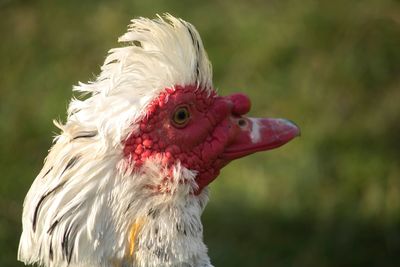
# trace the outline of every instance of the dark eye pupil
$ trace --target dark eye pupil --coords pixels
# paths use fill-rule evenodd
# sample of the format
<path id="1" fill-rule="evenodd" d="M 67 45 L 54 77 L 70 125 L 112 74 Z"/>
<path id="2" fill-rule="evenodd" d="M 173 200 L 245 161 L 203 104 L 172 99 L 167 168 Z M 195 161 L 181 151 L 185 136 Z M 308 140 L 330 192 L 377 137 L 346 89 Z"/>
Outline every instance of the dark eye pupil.
<path id="1" fill-rule="evenodd" d="M 180 110 L 182 111 L 179 111 L 177 115 L 177 119 L 180 121 L 185 120 L 187 116 L 187 114 L 184 110 Z"/>

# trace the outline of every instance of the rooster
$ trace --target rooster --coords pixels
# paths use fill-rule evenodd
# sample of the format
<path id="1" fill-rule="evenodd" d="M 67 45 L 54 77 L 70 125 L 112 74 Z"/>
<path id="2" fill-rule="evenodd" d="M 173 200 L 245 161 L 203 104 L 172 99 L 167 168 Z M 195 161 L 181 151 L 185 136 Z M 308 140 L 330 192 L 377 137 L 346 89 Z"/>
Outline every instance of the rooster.
<path id="1" fill-rule="evenodd" d="M 221 169 L 231 161 L 258 151 L 273 149 L 282 145 L 299 135 L 299 128 L 292 122 L 284 119 L 252 118 L 244 116 L 250 109 L 250 100 L 244 93 L 220 97 L 213 86 L 211 66 L 198 33 L 190 23 L 167 14 L 152 20 L 144 18 L 133 19 L 128 31 L 118 40 L 126 45 L 111 49 L 101 68 L 101 72 L 94 82 L 81 83 L 73 88 L 87 97 L 70 100 L 66 124 L 55 122 L 62 132 L 56 137 L 47 157 L 43 168 L 34 181 L 25 199 L 22 219 L 23 230 L 19 246 L 18 259 L 26 264 L 36 264 L 49 267 L 87 267 L 91 266 L 110 267 L 127 267 L 180 266 L 203 267 L 212 266 L 203 239 L 203 228 L 200 217 L 208 201 L 208 186 L 218 175 Z"/>

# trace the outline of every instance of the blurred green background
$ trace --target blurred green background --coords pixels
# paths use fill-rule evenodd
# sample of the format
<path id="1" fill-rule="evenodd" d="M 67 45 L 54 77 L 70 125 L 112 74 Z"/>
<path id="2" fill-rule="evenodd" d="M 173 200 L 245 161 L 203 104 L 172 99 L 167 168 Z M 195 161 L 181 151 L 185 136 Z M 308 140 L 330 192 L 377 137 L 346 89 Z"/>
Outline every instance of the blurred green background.
<path id="1" fill-rule="evenodd" d="M 1 172 L 0 195 L 0 266 L 23 266 L 15 260 L 21 227 L 20 219 L 23 199 L 31 183 L 38 172 L 57 129 L 52 124 L 52 118 L 64 119 L 73 84 L 93 80 L 108 50 L 117 45 L 116 39 L 125 32 L 130 19 L 137 16 L 154 17 L 156 13 L 169 12 L 193 23 L 201 34 L 214 68 L 214 83 L 222 95 L 244 90 L 254 102 L 251 115 L 285 117 L 295 121 L 302 127 L 302 137 L 277 150 L 253 155 L 230 164 L 211 186 L 211 200 L 204 214 L 205 239 L 213 264 L 219 266 L 400 266 L 400 2 L 387 0 L 339 1 L 284 0 L 216 1 L 30 1 L 2 0 L 0 4 L 0 164 Z"/>

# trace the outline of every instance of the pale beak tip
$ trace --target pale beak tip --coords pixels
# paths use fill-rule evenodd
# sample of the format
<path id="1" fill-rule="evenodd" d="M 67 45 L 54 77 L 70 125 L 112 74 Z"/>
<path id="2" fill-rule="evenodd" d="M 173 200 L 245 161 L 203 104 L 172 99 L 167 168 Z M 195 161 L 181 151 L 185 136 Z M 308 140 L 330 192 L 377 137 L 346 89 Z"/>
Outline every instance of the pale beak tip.
<path id="1" fill-rule="evenodd" d="M 288 119 L 281 119 L 285 122 L 284 123 L 293 128 L 297 130 L 296 131 L 295 137 L 300 137 L 301 135 L 301 130 L 299 126 L 293 121 Z"/>

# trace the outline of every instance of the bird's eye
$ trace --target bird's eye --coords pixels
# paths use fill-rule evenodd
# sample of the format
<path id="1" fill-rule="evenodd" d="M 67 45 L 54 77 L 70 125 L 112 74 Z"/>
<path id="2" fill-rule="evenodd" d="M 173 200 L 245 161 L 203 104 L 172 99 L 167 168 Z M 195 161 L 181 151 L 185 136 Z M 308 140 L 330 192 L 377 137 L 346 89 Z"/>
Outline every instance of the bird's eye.
<path id="1" fill-rule="evenodd" d="M 185 106 L 179 106 L 175 111 L 172 117 L 172 121 L 175 126 L 181 128 L 185 126 L 188 122 L 190 118 L 190 114 L 188 108 Z"/>

